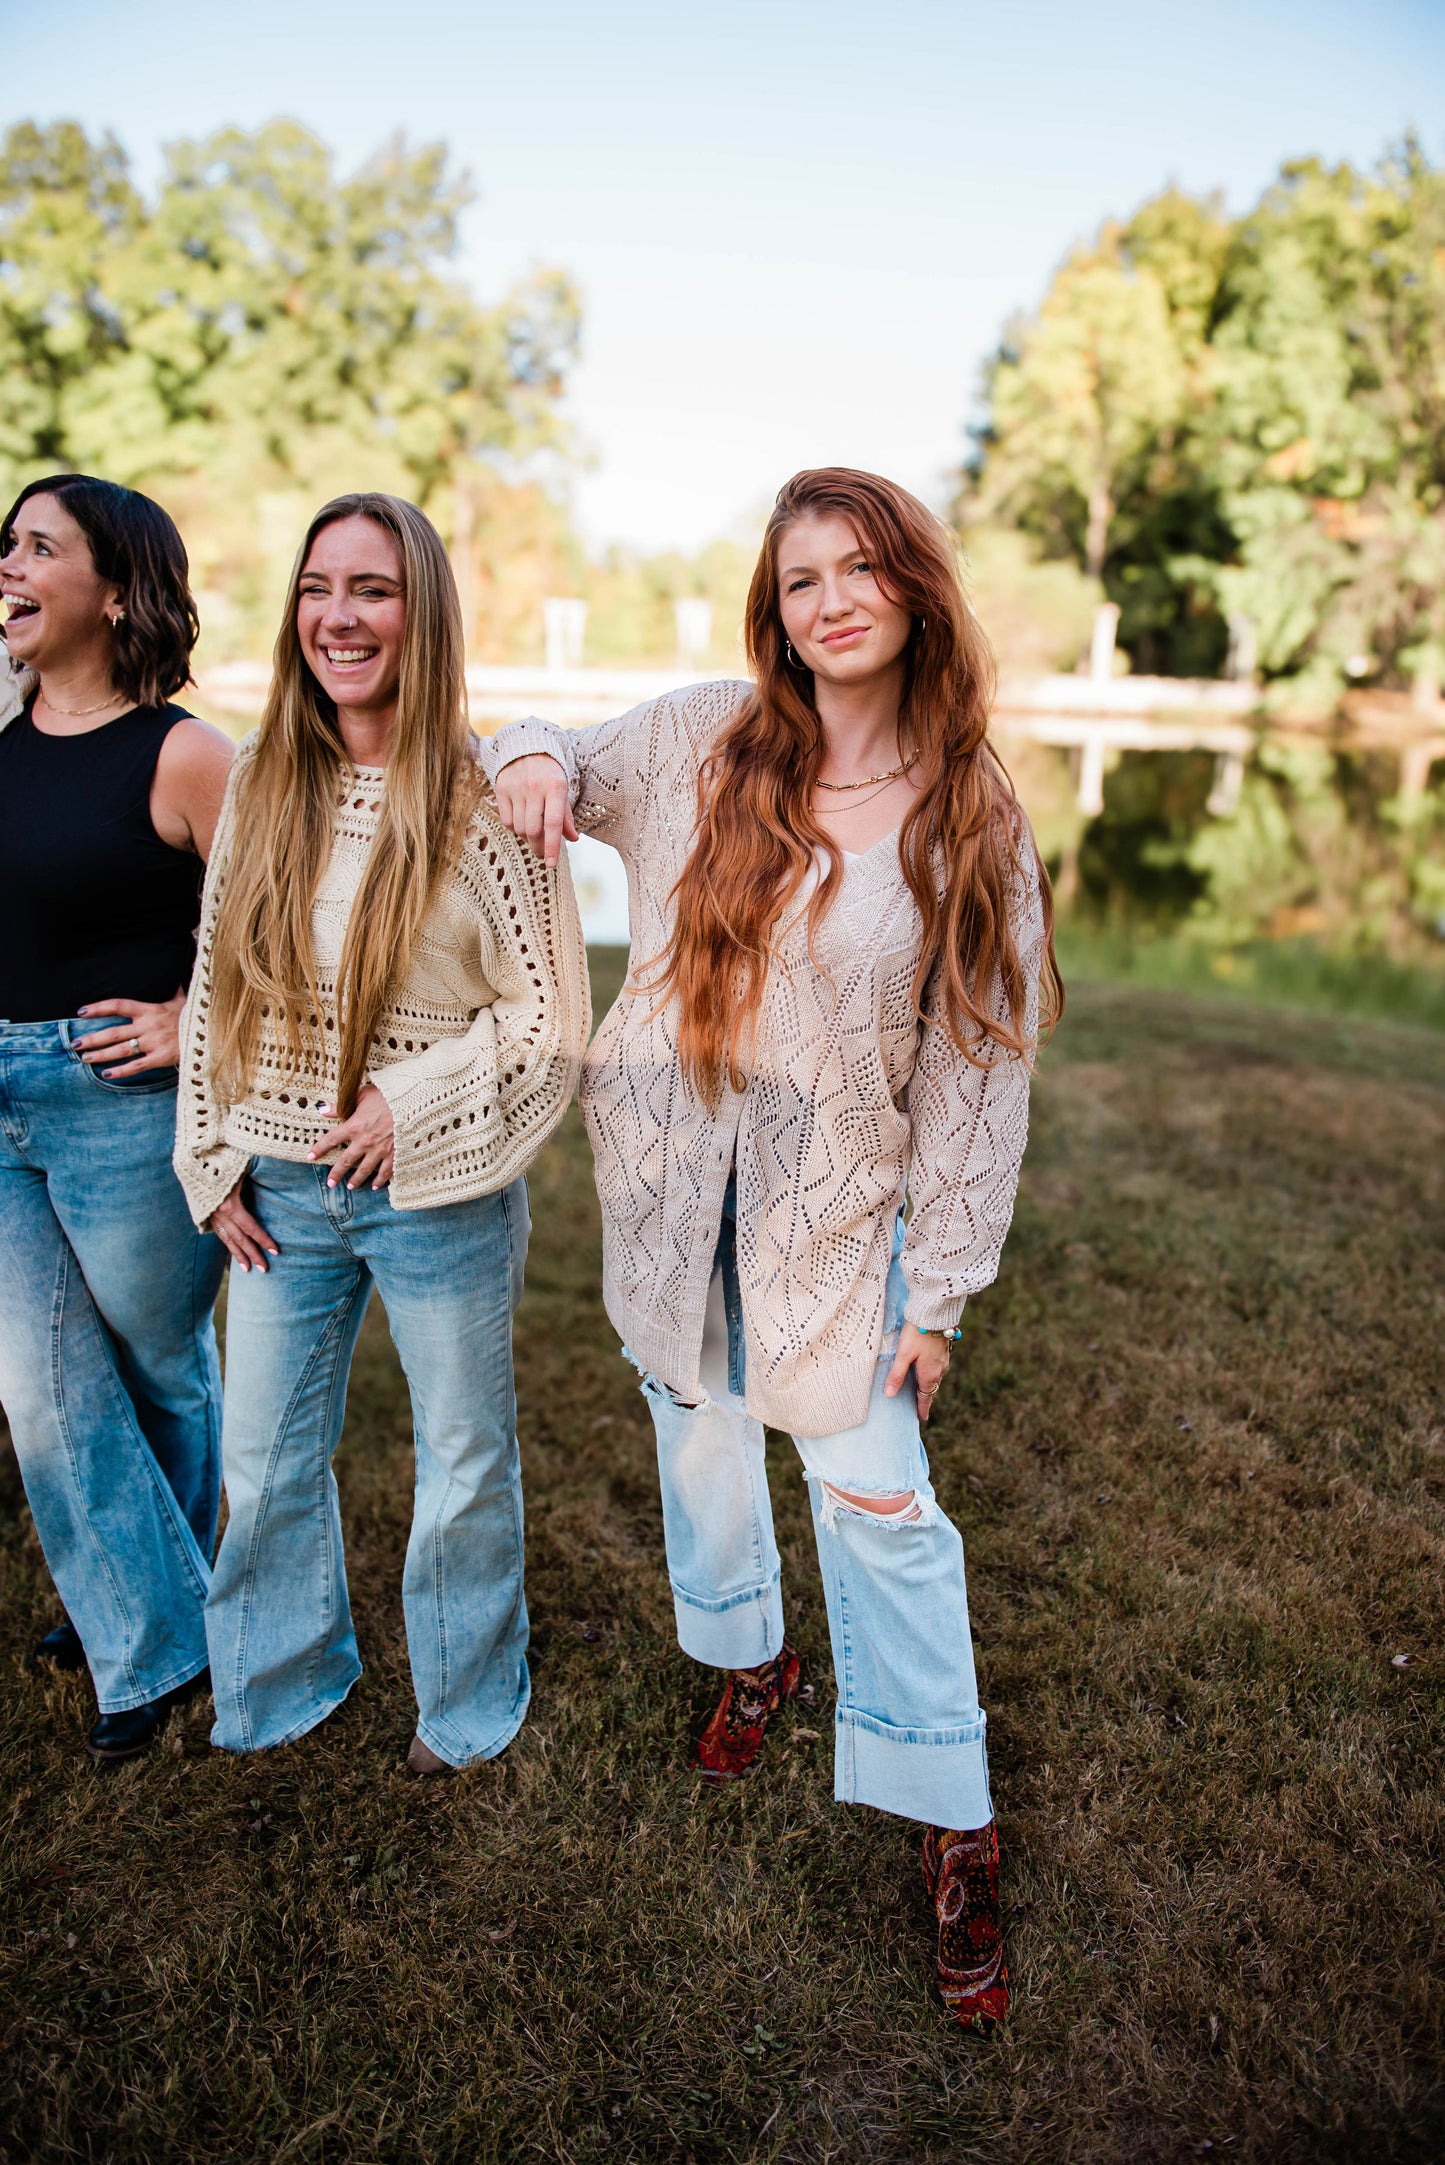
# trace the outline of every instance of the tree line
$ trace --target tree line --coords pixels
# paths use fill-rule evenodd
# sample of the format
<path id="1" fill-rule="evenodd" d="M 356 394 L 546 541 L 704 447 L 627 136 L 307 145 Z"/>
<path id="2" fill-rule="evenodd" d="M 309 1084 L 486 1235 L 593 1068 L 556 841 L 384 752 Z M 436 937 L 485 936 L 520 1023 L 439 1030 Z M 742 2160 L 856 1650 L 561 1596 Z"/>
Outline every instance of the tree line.
<path id="1" fill-rule="evenodd" d="M 1242 626 L 1266 678 L 1284 682 L 1294 705 L 1328 703 L 1347 682 L 1438 685 L 1445 660 L 1445 173 L 1410 139 L 1370 171 L 1308 159 L 1288 163 L 1252 210 L 1231 219 L 1218 201 L 1167 190 L 1069 255 L 1036 311 L 1011 324 L 985 375 L 985 408 L 957 509 L 963 525 L 1001 523 L 1029 535 L 1043 558 L 1068 558 L 1121 606 L 1120 639 L 1140 670 L 1207 677 L 1220 671 Z"/>
<path id="2" fill-rule="evenodd" d="M 174 512 L 191 546 L 207 658 L 266 653 L 294 544 L 316 503 L 346 487 L 390 488 L 427 507 L 454 551 L 476 659 L 540 659 L 543 594 L 589 599 L 588 655 L 598 661 L 668 660 L 675 597 L 695 593 L 714 601 L 713 668 L 731 672 L 751 552 L 727 540 L 693 556 L 586 555 L 559 488 L 574 459 L 561 404 L 582 331 L 577 294 L 564 272 L 542 271 L 486 306 L 455 275 L 459 220 L 472 191 L 443 146 L 393 141 L 348 177 L 306 128 L 284 121 L 170 145 L 156 187 L 142 192 L 117 141 L 70 123 L 14 125 L 0 141 L 0 490 L 59 467 L 95 470 L 151 491 Z M 1281 713 L 1325 712 L 1349 683 L 1430 691 L 1445 663 L 1445 175 L 1410 141 L 1371 171 L 1299 160 L 1243 215 L 1169 189 L 1068 256 L 1036 311 L 1011 324 L 985 375 L 983 412 L 955 508 L 981 613 L 1009 666 L 1072 667 L 1104 595 L 1120 604 L 1120 641 L 1136 671 L 1212 676 L 1248 646 Z M 1189 927 L 1220 943 L 1297 934 L 1330 944 L 1436 953 L 1445 923 L 1445 813 L 1438 788 L 1406 815 L 1387 774 L 1315 741 L 1262 745 L 1233 819 L 1207 819 L 1208 761 L 1125 761 L 1087 835 L 1054 755 L 1020 778 L 1047 850 L 1078 864 L 1081 904 L 1099 914 Z"/>

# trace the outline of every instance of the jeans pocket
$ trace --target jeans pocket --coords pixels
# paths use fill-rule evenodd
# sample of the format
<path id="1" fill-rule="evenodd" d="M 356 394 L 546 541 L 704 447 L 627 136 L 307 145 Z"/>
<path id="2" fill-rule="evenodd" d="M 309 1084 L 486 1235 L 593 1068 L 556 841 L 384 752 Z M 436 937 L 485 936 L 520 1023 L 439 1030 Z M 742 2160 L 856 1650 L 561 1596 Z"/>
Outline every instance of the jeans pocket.
<path id="1" fill-rule="evenodd" d="M 82 1056 L 90 1039 L 105 1029 L 117 1026 L 113 1017 L 96 1017 L 94 1030 L 78 1030 L 72 1021 L 61 1021 L 59 1035 L 69 1061 L 94 1087 L 113 1096 L 147 1096 L 167 1092 L 176 1093 L 180 1071 L 174 1066 L 145 1071 L 132 1077 L 108 1078 L 102 1073 L 100 1064 L 87 1064 Z M 107 1048 L 109 1060 L 123 1066 L 132 1056 L 122 1044 Z"/>
<path id="2" fill-rule="evenodd" d="M 71 1058 L 82 1074 L 98 1089 L 117 1097 L 154 1095 L 164 1092 L 176 1093 L 178 1086 L 178 1069 L 173 1067 L 143 1072 L 132 1077 L 105 1077 L 96 1065 L 88 1065 L 79 1058 L 78 1052 L 71 1048 Z M 127 1056 L 123 1047 L 115 1050 L 116 1061 L 123 1063 Z"/>

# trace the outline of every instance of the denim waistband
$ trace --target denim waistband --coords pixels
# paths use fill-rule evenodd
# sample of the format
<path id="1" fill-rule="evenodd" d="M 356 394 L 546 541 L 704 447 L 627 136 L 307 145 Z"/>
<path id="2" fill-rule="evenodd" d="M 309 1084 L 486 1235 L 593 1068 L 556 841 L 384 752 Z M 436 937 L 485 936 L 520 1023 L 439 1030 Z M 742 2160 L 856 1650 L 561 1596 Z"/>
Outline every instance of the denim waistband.
<path id="1" fill-rule="evenodd" d="M 0 1018 L 0 1042 L 9 1050 L 54 1050 L 68 1053 L 73 1038 L 86 1036 L 94 1031 L 123 1024 L 126 1019 L 120 1015 L 103 1015 L 98 1013 L 87 1017 L 66 1017 L 50 1020 L 19 1023 Z"/>

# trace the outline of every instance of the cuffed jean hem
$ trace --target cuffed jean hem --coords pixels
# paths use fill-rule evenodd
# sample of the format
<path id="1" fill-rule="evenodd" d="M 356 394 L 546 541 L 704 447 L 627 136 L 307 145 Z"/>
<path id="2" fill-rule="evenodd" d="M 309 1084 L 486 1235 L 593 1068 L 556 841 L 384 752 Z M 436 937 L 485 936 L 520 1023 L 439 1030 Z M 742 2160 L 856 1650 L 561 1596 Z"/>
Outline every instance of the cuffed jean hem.
<path id="1" fill-rule="evenodd" d="M 523 1726 L 530 1703 L 530 1690 L 515 1717 L 505 1728 L 499 1738 L 474 1751 L 458 1750 L 457 1732 L 449 1729 L 444 1730 L 418 1718 L 415 1733 L 422 1743 L 450 1766 L 457 1769 L 494 1760 L 506 1751 Z"/>
<path id="2" fill-rule="evenodd" d="M 158 1683 L 141 1690 L 122 1694 L 96 1694 L 97 1711 L 103 1715 L 128 1712 L 150 1705 L 167 1694 L 182 1688 L 207 1672 L 209 1659 L 203 1651 L 199 1659 Z"/>
<path id="3" fill-rule="evenodd" d="M 840 1706 L 835 1717 L 835 1801 L 868 1805 L 898 1816 L 962 1831 L 984 1827 L 993 1816 L 986 1761 L 986 1718 L 941 1730 L 896 1728 Z"/>
<path id="4" fill-rule="evenodd" d="M 780 1571 L 766 1584 L 713 1600 L 698 1599 L 672 1583 L 677 1634 L 680 1648 L 692 1658 L 708 1665 L 726 1669 L 754 1668 L 774 1658 L 783 1646 L 784 1630 Z"/>
<path id="5" fill-rule="evenodd" d="M 278 1748 L 298 1741 L 329 1718 L 346 1699 L 364 1671 L 359 1663 L 341 1691 L 325 1703 L 316 1702 L 303 1719 L 279 1736 L 252 1736 L 248 1741 L 234 1740 L 223 1734 L 220 1717 L 213 1726 L 209 1741 L 214 1748 L 241 1755 Z"/>

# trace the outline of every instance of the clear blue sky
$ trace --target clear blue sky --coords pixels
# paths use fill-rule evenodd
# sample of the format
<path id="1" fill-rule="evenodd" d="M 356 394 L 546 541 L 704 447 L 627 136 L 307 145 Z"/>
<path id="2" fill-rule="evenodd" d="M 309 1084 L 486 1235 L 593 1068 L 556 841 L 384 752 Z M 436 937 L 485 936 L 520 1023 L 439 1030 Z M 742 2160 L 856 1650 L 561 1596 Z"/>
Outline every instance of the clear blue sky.
<path id="1" fill-rule="evenodd" d="M 749 517 L 793 467 L 834 460 L 878 467 L 938 500 L 957 457 L 980 362 L 1011 310 L 1032 304 L 1070 243 L 1171 180 L 1246 205 L 1291 154 L 1370 161 L 1409 125 L 1445 158 L 1445 0 L 1111 0 L 1018 0 L 988 8 L 972 0 L 729 0 L 726 5 L 590 0 L 308 0 L 0 0 L 0 119 L 72 117 L 116 131 L 148 178 L 167 139 L 289 114 L 316 128 L 351 165 L 394 130 L 449 141 L 482 190 L 467 222 L 462 269 L 485 297 L 536 262 L 563 264 L 581 281 L 587 345 L 571 407 L 597 462 L 577 494 L 591 536 L 690 545 Z"/>

